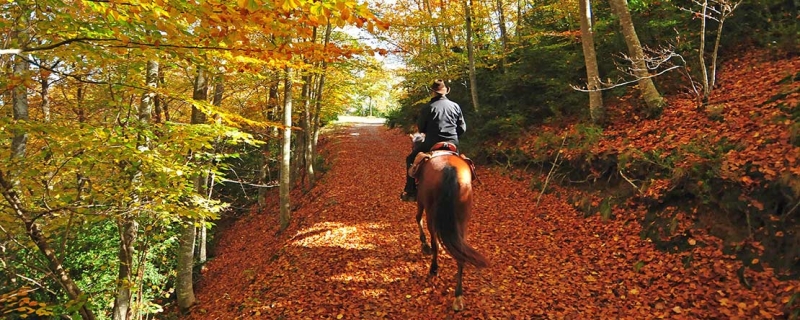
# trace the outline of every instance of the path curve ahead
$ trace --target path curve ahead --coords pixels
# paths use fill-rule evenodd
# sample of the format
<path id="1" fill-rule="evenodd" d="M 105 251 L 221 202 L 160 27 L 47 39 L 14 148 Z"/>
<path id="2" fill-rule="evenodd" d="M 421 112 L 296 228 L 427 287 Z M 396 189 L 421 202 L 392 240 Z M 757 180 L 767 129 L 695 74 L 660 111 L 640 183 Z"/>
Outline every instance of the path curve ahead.
<path id="1" fill-rule="evenodd" d="M 744 317 L 781 313 L 783 296 L 775 296 L 791 284 L 779 283 L 766 273 L 747 272 L 751 282 L 774 291 L 747 290 L 737 282 L 735 260 L 705 259 L 714 256 L 714 245 L 694 250 L 691 268 L 684 268 L 685 254 L 666 254 L 655 250 L 649 242 L 639 239 L 640 223 L 632 218 L 618 217 L 619 221 L 603 222 L 596 217 L 586 219 L 561 199 L 545 194 L 539 207 L 534 207 L 538 193 L 531 191 L 529 181 L 494 169 L 478 168 L 478 174 L 483 183 L 476 185 L 476 203 L 467 241 L 490 260 L 491 267 L 479 271 L 467 266 L 464 281 L 466 310 L 455 314 L 451 309 L 456 263 L 446 254 L 440 256 L 440 275 L 431 281 L 426 281 L 430 258 L 422 255 L 414 220 L 416 205 L 398 200 L 403 183 L 404 159 L 409 149 L 408 136 L 375 124 L 354 124 L 325 135 L 322 145 L 332 163 L 319 185 L 308 194 L 294 193 L 292 224 L 287 231 L 277 236 L 277 204 L 274 196 L 267 210 L 244 217 L 219 237 L 217 256 L 209 262 L 198 290 L 199 305 L 193 308 L 192 319 L 262 318 L 267 319 L 476 319 L 582 319 L 611 318 L 650 319 L 659 317 L 692 318 L 719 317 L 723 314 Z"/>

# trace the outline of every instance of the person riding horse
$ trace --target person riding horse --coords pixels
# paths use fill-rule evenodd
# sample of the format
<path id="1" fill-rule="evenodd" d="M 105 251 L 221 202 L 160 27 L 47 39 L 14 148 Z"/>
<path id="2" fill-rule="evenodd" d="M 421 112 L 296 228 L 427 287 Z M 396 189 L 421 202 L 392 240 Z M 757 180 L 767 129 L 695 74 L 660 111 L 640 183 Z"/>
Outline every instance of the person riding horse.
<path id="1" fill-rule="evenodd" d="M 406 159 L 406 183 L 404 191 L 401 195 L 401 200 L 406 201 L 416 201 L 416 196 L 417 190 L 414 178 L 408 176 L 407 172 L 419 152 L 428 152 L 437 142 L 448 142 L 458 146 L 459 138 L 466 132 L 466 126 L 460 106 L 446 97 L 450 90 L 443 80 L 435 80 L 430 88 L 433 96 L 428 105 L 421 110 L 417 123 L 418 131 L 425 134 L 425 139 L 423 143 L 413 149 Z"/>

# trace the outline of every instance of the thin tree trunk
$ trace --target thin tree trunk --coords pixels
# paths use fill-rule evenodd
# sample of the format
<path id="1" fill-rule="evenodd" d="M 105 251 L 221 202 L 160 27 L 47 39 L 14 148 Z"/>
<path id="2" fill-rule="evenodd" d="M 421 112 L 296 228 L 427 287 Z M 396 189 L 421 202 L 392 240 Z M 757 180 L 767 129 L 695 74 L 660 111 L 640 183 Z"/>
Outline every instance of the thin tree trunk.
<path id="1" fill-rule="evenodd" d="M 442 55 L 444 54 L 443 43 L 439 30 L 437 26 L 439 19 L 434 19 L 432 7 L 430 0 L 424 0 L 423 5 L 425 9 L 432 24 L 431 28 L 434 36 L 435 45 L 436 49 L 436 53 L 440 60 L 441 61 L 446 61 L 446 58 Z M 447 74 L 447 65 L 448 64 L 444 63 L 444 74 Z"/>
<path id="2" fill-rule="evenodd" d="M 76 107 L 75 111 L 78 118 L 78 122 L 83 124 L 86 120 L 86 118 L 85 111 L 82 105 L 83 100 L 84 96 L 84 85 L 81 81 L 77 84 L 76 103 Z"/>
<path id="3" fill-rule="evenodd" d="M 279 115 L 281 107 L 279 101 L 279 83 L 280 81 L 276 79 L 271 86 L 269 92 L 269 100 L 272 107 L 272 116 L 269 120 L 278 122 L 281 119 Z M 274 137 L 278 137 L 278 128 L 274 126 L 272 133 Z"/>
<path id="4" fill-rule="evenodd" d="M 15 120 L 29 120 L 29 109 L 27 92 L 27 88 L 23 82 L 14 87 L 12 93 L 13 109 L 12 113 Z M 12 157 L 24 157 L 26 149 L 28 135 L 27 132 L 20 130 L 16 130 L 12 139 Z M 29 63 L 20 57 L 15 57 L 15 60 L 13 70 L 15 75 L 21 79 L 25 79 L 29 70 Z"/>
<path id="5" fill-rule="evenodd" d="M 278 96 L 279 82 L 277 79 L 269 85 L 267 102 L 268 116 L 265 118 L 270 121 L 277 121 L 277 116 L 279 112 Z M 272 178 L 269 169 L 271 155 L 269 152 L 269 146 L 265 143 L 262 148 L 261 180 L 262 184 L 267 183 Z M 258 193 L 258 197 L 259 207 L 262 208 L 265 204 L 266 196 L 268 189 L 266 188 L 259 188 Z M 278 128 L 273 126 L 272 135 L 274 137 L 278 135 Z"/>
<path id="6" fill-rule="evenodd" d="M 132 311 L 135 316 L 134 319 L 140 320 L 144 317 L 145 313 L 141 311 L 144 304 L 144 288 L 145 286 L 144 281 L 145 265 L 147 261 L 147 256 L 149 248 L 149 235 L 146 229 L 142 238 L 145 240 L 141 247 L 137 266 L 137 270 L 136 283 L 138 284 L 137 297 L 133 300 L 137 302 L 133 305 L 139 308 L 133 308 Z"/>
<path id="7" fill-rule="evenodd" d="M 134 246 L 138 229 L 138 224 L 133 217 L 122 217 L 118 222 L 120 241 L 118 253 L 119 262 L 117 284 L 117 292 L 112 313 L 113 320 L 124 320 L 129 319 L 132 295 L 131 291 L 132 283 Z"/>
<path id="8" fill-rule="evenodd" d="M 499 20 L 499 26 L 501 45 L 502 52 L 501 53 L 501 60 L 500 65 L 501 71 L 504 75 L 506 72 L 506 58 L 508 46 L 508 39 L 504 9 L 503 0 L 497 0 L 497 12 Z"/>
<path id="9" fill-rule="evenodd" d="M 311 181 L 314 174 L 313 157 L 312 151 L 313 145 L 313 129 L 314 125 L 313 121 L 311 107 L 312 109 L 311 100 L 311 84 L 309 83 L 307 88 L 304 88 L 308 96 L 304 103 L 304 138 L 303 142 L 305 143 L 304 150 L 305 175 L 308 177 L 308 181 L 309 189 L 313 186 Z"/>
<path id="10" fill-rule="evenodd" d="M 472 13 L 471 15 L 472 0 L 464 0 L 466 27 L 466 36 L 468 55 L 469 72 L 470 86 L 470 90 L 473 107 L 476 112 L 479 111 L 479 107 L 476 76 L 475 65 L 475 61 L 472 34 Z"/>
<path id="11" fill-rule="evenodd" d="M 703 104 L 707 103 L 710 93 L 709 81 L 707 68 L 705 60 L 706 25 L 708 1 L 706 0 L 702 4 L 700 38 L 699 59 L 701 67 L 703 88 L 703 96 L 702 100 Z"/>
<path id="12" fill-rule="evenodd" d="M 204 219 L 200 227 L 200 231 L 198 243 L 199 247 L 198 259 L 201 264 L 207 262 L 207 232 L 208 234 L 207 226 Z M 215 78 L 214 93 L 212 100 L 212 106 L 220 107 L 223 96 L 224 90 L 224 86 L 223 79 L 221 75 L 220 75 Z M 208 197 L 210 200 L 211 193 L 210 189 L 208 193 Z M 206 176 L 206 180 L 208 179 Z"/>
<path id="13" fill-rule="evenodd" d="M 159 63 L 156 61 L 147 61 L 146 82 L 146 86 L 152 91 L 145 92 L 142 96 L 138 113 L 139 121 L 143 124 L 150 124 L 157 96 L 155 90 L 158 86 L 158 81 Z"/>
<path id="14" fill-rule="evenodd" d="M 285 67 L 286 77 L 284 88 L 285 89 L 284 102 L 284 123 L 282 147 L 282 152 L 280 184 L 280 230 L 285 230 L 288 226 L 291 218 L 290 205 L 290 198 L 289 196 L 291 179 L 290 175 L 291 163 L 291 141 L 292 109 L 292 75 L 293 71 L 291 67 Z"/>
<path id="15" fill-rule="evenodd" d="M 648 107 L 647 114 L 658 114 L 664 106 L 665 102 L 663 98 L 655 87 L 646 64 L 643 49 L 635 30 L 626 0 L 609 0 L 612 9 L 619 18 L 620 24 L 633 66 L 634 75 L 638 78 L 638 83 L 643 98 Z"/>
<path id="16" fill-rule="evenodd" d="M 327 61 L 322 61 L 321 74 L 316 88 L 315 101 L 316 103 L 313 115 L 313 123 L 312 127 L 313 135 L 311 149 L 312 158 L 316 158 L 317 152 L 317 145 L 319 137 L 321 122 L 321 112 L 323 92 L 327 71 Z M 324 42 L 326 48 L 330 40 L 332 27 L 330 23 L 327 23 Z M 310 175 L 310 183 L 312 188 L 316 182 L 316 178 L 314 175 Z"/>
<path id="17" fill-rule="evenodd" d="M 579 0 L 580 11 L 581 41 L 584 55 L 584 59 L 587 72 L 587 87 L 589 91 L 589 96 L 590 100 L 589 111 L 592 122 L 596 124 L 601 124 L 604 120 L 604 111 L 602 97 L 602 93 L 599 89 L 599 74 L 594 43 L 593 28 L 593 20 L 591 6 L 591 0 Z"/>
<path id="18" fill-rule="evenodd" d="M 40 88 L 41 104 L 41 108 L 43 116 L 43 121 L 47 123 L 51 121 L 50 101 L 49 92 L 50 84 L 49 80 L 45 74 L 40 74 L 40 83 L 41 87 Z"/>
<path id="19" fill-rule="evenodd" d="M 197 302 L 193 291 L 193 281 L 192 277 L 194 257 L 194 248 L 196 233 L 196 226 L 192 223 L 186 223 L 179 237 L 179 248 L 177 260 L 177 276 L 176 283 L 177 299 L 179 307 L 182 311 L 186 311 Z"/>
<path id="20" fill-rule="evenodd" d="M 193 222 L 185 225 L 179 240 L 179 245 L 176 287 L 179 308 L 184 311 L 188 310 L 196 301 L 193 288 L 193 275 L 194 253 L 197 231 Z M 205 70 L 199 68 L 195 80 L 193 94 L 193 100 L 203 101 L 207 101 L 208 82 Z M 191 116 L 191 124 L 202 124 L 206 123 L 206 114 L 201 110 L 193 105 Z M 199 174 L 194 180 L 195 191 L 199 194 L 204 194 L 205 185 L 203 175 Z"/>
<path id="21" fill-rule="evenodd" d="M 169 110 L 168 101 L 165 96 L 157 95 L 157 105 L 163 112 L 163 121 L 166 122 L 170 121 L 170 117 Z M 165 85 L 164 72 L 164 68 L 159 68 L 159 85 Z M 160 123 L 161 118 L 158 122 Z"/>
<path id="22" fill-rule="evenodd" d="M 432 32 L 434 36 L 435 44 L 439 50 L 440 48 L 441 50 L 441 40 L 440 35 L 438 29 L 436 25 L 436 21 L 433 21 Z M 423 5 L 428 14 L 429 18 L 429 19 L 433 20 L 434 18 L 433 16 L 433 12 L 431 7 L 430 0 L 424 0 Z"/>
<path id="23" fill-rule="evenodd" d="M 521 39 L 521 31 L 522 11 L 522 0 L 517 0 L 517 13 L 515 29 L 515 35 L 518 43 Z"/>
<path id="24" fill-rule="evenodd" d="M 715 85 L 717 64 L 718 51 L 720 43 L 721 35 L 725 19 L 725 16 L 720 17 L 713 51 L 712 54 L 712 60 L 710 80 L 710 85 L 709 83 L 710 90 L 714 90 L 713 89 Z"/>
<path id="25" fill-rule="evenodd" d="M 309 70 L 306 70 L 305 75 L 302 76 L 303 85 L 301 91 L 301 99 L 303 103 L 301 125 L 302 133 L 298 134 L 298 139 L 295 143 L 295 148 L 299 151 L 294 153 L 300 155 L 295 164 L 295 172 L 299 173 L 299 180 L 301 185 L 303 185 L 305 181 L 305 177 L 310 173 L 303 169 L 308 169 L 309 165 L 310 151 L 309 145 L 312 135 L 310 130 L 312 126 L 311 121 L 311 92 L 312 76 Z M 317 29 L 315 26 L 313 29 L 312 42 L 316 40 Z M 308 65 L 309 61 L 304 58 L 304 62 Z M 310 169 L 313 173 L 313 168 Z"/>
<path id="26" fill-rule="evenodd" d="M 121 216 L 117 222 L 120 239 L 118 251 L 119 266 L 116 287 L 116 295 L 112 312 L 112 318 L 115 320 L 127 320 L 130 316 L 130 312 L 132 295 L 131 288 L 133 284 L 131 280 L 133 276 L 133 262 L 134 250 L 133 246 L 136 240 L 138 229 L 138 225 L 135 215 L 131 213 Z M 139 122 L 143 125 L 149 125 L 152 117 L 156 96 L 155 90 L 143 93 L 139 106 L 138 115 Z M 148 61 L 146 71 L 146 87 L 154 90 L 158 85 L 158 78 L 159 64 L 155 61 Z M 139 144 L 146 147 L 148 144 L 147 138 L 140 136 Z M 134 183 L 140 179 L 140 172 L 133 176 Z"/>
<path id="27" fill-rule="evenodd" d="M 162 97 L 158 96 L 156 96 L 154 103 L 153 123 L 162 123 L 162 115 L 163 111 L 162 106 Z"/>

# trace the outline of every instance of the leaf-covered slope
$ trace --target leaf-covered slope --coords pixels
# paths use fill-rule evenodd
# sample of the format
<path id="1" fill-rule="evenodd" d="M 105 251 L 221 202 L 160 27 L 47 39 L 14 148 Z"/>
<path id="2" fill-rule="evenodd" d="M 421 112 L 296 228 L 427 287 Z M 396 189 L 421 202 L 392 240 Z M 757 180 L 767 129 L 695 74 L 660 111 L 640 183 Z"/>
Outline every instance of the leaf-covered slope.
<path id="1" fill-rule="evenodd" d="M 777 318 L 789 311 L 785 306 L 791 295 L 800 293 L 800 282 L 778 282 L 769 270 L 759 273 L 746 269 L 743 275 L 754 288 L 748 291 L 736 275 L 742 263 L 722 254 L 719 240 L 703 236 L 687 239 L 694 249 L 680 254 L 667 254 L 655 249 L 649 241 L 640 239 L 639 213 L 617 213 L 617 220 L 603 223 L 597 216 L 586 219 L 563 200 L 547 193 L 538 207 L 534 207 L 538 194 L 529 190 L 527 179 L 513 179 L 498 170 L 478 168 L 482 183 L 476 185 L 477 199 L 467 241 L 490 259 L 491 267 L 478 271 L 467 267 L 464 278 L 466 310 L 455 314 L 451 309 L 456 265 L 447 254 L 440 258 L 440 275 L 430 282 L 425 281 L 430 259 L 422 255 L 414 221 L 416 205 L 398 201 L 402 183 L 403 160 L 410 145 L 406 136 L 380 127 L 358 126 L 337 131 L 324 146 L 333 163 L 320 184 L 307 195 L 294 194 L 296 208 L 290 228 L 276 238 L 277 206 L 272 204 L 267 211 L 245 216 L 220 237 L 217 257 L 210 261 L 199 291 L 200 306 L 193 308 L 192 319 L 264 318 L 268 319 L 367 318 L 418 319 L 473 318 L 622 318 L 641 319 L 661 316 L 685 318 Z"/>
<path id="2" fill-rule="evenodd" d="M 734 181 L 740 181 L 749 186 L 755 182 L 773 181 L 785 176 L 800 180 L 800 132 L 797 128 L 800 104 L 800 83 L 797 79 L 800 68 L 800 57 L 775 60 L 763 51 L 750 51 L 725 63 L 718 74 L 719 81 L 706 107 L 698 107 L 698 101 L 690 94 L 668 96 L 669 105 L 657 119 L 644 119 L 639 115 L 638 108 L 630 103 L 637 100 L 627 95 L 620 100 L 608 98 L 610 124 L 603 128 L 602 137 L 588 149 L 565 149 L 567 159 L 583 156 L 587 153 L 595 155 L 629 153 L 633 150 L 644 153 L 658 151 L 666 156 L 678 152 L 684 156 L 691 153 L 712 152 L 711 148 L 718 146 L 729 148 L 723 155 L 720 177 Z M 522 150 L 535 155 L 541 151 L 535 142 L 542 132 L 549 132 L 560 137 L 564 135 L 563 128 L 545 127 L 532 131 L 530 136 L 522 138 L 519 146 Z M 687 169 L 700 160 L 689 156 L 681 158 L 674 166 Z M 800 195 L 800 184 L 794 191 Z M 570 126 L 568 131 L 575 131 L 574 126 Z M 694 152 L 685 152 L 689 147 Z M 517 146 L 505 144 L 512 148 Z"/>

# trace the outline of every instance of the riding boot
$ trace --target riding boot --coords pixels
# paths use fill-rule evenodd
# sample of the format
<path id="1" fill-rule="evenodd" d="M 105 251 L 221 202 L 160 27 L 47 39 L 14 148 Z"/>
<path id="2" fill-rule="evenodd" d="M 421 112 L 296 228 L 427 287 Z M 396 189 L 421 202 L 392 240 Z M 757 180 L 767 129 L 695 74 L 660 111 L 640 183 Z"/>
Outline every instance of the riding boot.
<path id="1" fill-rule="evenodd" d="M 416 183 L 415 179 L 407 175 L 406 176 L 406 183 L 404 188 L 404 192 L 400 195 L 401 200 L 405 201 L 409 201 L 411 202 L 416 201 L 416 193 L 417 195 Z"/>

